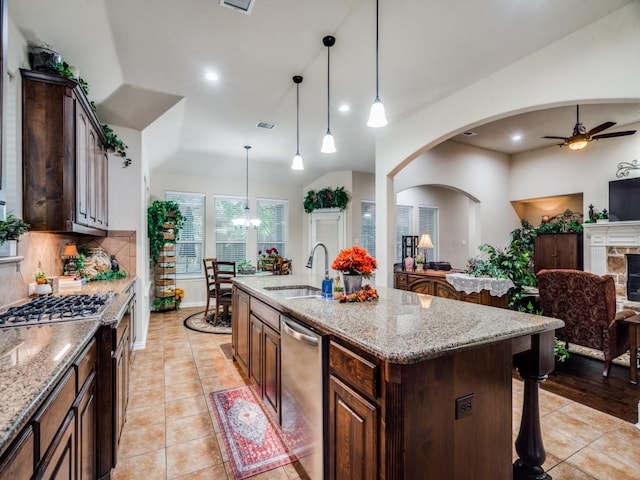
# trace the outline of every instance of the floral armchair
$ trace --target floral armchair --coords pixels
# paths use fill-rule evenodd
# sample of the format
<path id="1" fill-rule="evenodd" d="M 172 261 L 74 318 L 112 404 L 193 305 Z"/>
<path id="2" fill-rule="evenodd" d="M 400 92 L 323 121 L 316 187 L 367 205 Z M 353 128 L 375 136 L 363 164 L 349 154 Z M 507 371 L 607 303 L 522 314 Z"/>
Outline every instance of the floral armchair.
<path id="1" fill-rule="evenodd" d="M 610 275 L 599 276 L 588 272 L 565 269 L 542 269 L 537 274 L 541 308 L 544 315 L 561 319 L 565 322 L 565 327 L 557 331 L 558 338 L 565 341 L 603 351 L 605 360 L 603 376 L 608 376 L 613 359 L 623 354 L 629 347 L 629 335 L 628 326 L 622 320 L 638 313 L 631 310 L 623 310 L 616 313 L 616 298 L 614 280 Z"/>

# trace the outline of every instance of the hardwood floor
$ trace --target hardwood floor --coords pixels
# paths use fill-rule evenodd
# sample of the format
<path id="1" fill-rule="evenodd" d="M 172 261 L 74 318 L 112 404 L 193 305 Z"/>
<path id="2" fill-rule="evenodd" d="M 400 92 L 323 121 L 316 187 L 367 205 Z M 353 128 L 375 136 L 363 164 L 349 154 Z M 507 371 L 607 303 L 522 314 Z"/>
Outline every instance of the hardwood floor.
<path id="1" fill-rule="evenodd" d="M 602 377 L 603 362 L 576 354 L 572 354 L 564 363 L 556 362 L 556 370 L 549 375 L 548 381 L 542 383 L 541 388 L 634 424 L 639 421 L 638 416 L 638 403 L 640 399 L 640 386 L 631 384 L 629 380 L 629 369 L 614 364 L 608 378 Z"/>

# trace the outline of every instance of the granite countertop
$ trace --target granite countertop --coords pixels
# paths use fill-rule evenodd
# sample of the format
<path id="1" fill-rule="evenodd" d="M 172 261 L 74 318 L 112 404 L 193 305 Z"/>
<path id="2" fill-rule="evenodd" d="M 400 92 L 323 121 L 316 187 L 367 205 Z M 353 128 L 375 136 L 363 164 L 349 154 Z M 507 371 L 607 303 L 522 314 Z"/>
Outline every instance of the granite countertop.
<path id="1" fill-rule="evenodd" d="M 101 325 L 114 323 L 122 317 L 130 296 L 124 292 L 136 281 L 135 276 L 118 280 L 87 283 L 80 292 L 69 292 L 69 294 L 85 293 L 90 294 L 109 291 L 114 291 L 116 296 L 99 318 L 62 322 L 53 324 L 0 328 L 0 455 L 4 451 L 46 398 L 75 359 L 94 336 Z"/>
<path id="2" fill-rule="evenodd" d="M 399 364 L 409 364 L 445 355 L 476 346 L 537 333 L 562 327 L 564 323 L 558 319 L 420 294 L 384 287 L 376 287 L 379 297 L 377 301 L 361 303 L 341 303 L 337 301 L 313 298 L 286 299 L 263 288 L 302 285 L 320 286 L 323 278 L 307 275 L 292 275 L 253 278 L 249 277 L 235 277 L 234 283 L 251 294 L 269 303 L 279 306 L 280 310 L 320 330 L 345 340 L 383 360 Z"/>

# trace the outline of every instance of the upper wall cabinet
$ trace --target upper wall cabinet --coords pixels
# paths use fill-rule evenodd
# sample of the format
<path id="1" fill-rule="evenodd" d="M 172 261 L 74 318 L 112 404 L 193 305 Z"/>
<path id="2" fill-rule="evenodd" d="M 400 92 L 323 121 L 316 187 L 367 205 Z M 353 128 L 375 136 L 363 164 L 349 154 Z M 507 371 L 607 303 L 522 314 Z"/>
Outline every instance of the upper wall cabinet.
<path id="1" fill-rule="evenodd" d="M 21 70 L 23 91 L 23 217 L 33 231 L 76 233 L 105 236 L 108 228 L 108 201 L 106 136 L 82 89 L 76 82 L 59 76 L 27 70 Z"/>

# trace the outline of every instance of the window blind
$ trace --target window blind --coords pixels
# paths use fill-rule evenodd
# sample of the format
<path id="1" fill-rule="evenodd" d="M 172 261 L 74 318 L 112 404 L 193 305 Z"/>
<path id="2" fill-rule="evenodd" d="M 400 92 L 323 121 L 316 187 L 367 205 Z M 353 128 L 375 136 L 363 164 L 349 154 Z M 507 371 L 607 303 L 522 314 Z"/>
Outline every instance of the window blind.
<path id="1" fill-rule="evenodd" d="M 396 262 L 402 262 L 402 235 L 412 235 L 412 221 L 413 207 L 404 205 L 396 205 Z"/>
<path id="2" fill-rule="evenodd" d="M 202 262 L 204 247 L 205 225 L 205 194 L 171 191 L 165 191 L 165 200 L 173 201 L 177 203 L 184 218 L 184 222 L 178 238 L 176 240 L 176 274 L 181 275 L 202 274 L 203 268 Z"/>
<path id="3" fill-rule="evenodd" d="M 257 231 L 257 244 L 256 259 L 259 251 L 264 252 L 268 249 L 275 247 L 282 257 L 287 257 L 288 227 L 288 201 L 284 200 L 266 199 L 257 199 L 257 206 L 258 217 L 263 221 Z"/>
<path id="4" fill-rule="evenodd" d="M 214 256 L 219 260 L 241 262 L 246 259 L 246 248 L 247 230 L 233 226 L 232 219 L 245 216 L 245 198 L 237 197 L 226 197 L 216 196 L 214 199 L 214 211 L 215 252 Z"/>
<path id="5" fill-rule="evenodd" d="M 371 256 L 376 257 L 376 244 L 375 240 L 376 230 L 375 221 L 376 223 L 376 206 L 375 202 L 369 201 L 361 201 L 361 234 L 360 242 L 361 246 L 367 250 Z"/>
<path id="6" fill-rule="evenodd" d="M 438 207 L 433 207 L 419 206 L 418 209 L 419 234 L 428 233 L 431 238 L 435 248 L 430 248 L 426 249 L 426 262 L 436 261 L 438 257 L 437 253 L 439 244 L 438 237 Z"/>

